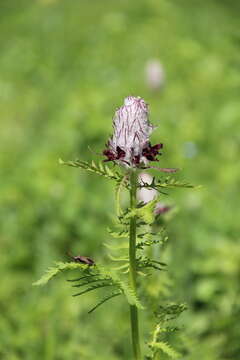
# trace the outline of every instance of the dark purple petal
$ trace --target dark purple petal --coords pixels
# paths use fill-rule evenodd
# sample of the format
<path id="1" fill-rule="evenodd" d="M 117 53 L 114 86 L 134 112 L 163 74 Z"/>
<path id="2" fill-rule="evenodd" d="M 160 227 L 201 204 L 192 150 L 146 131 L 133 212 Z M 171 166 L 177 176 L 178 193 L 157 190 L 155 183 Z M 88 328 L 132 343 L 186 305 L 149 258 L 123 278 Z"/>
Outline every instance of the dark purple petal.
<path id="1" fill-rule="evenodd" d="M 116 156 L 111 150 L 107 149 L 106 148 L 103 152 L 103 156 L 104 155 L 108 158 L 104 160 L 104 162 L 111 161 L 112 161 L 116 160 Z"/>
<path id="2" fill-rule="evenodd" d="M 139 165 L 140 163 L 140 155 L 136 155 L 138 156 L 134 156 L 133 161 L 133 162 L 135 165 Z"/>
<path id="3" fill-rule="evenodd" d="M 124 158 L 126 153 L 124 152 L 126 151 L 122 150 L 119 146 L 117 146 L 116 151 L 117 151 L 117 155 L 116 159 L 120 159 Z"/>
<path id="4" fill-rule="evenodd" d="M 163 144 L 160 143 L 153 146 L 152 147 L 150 143 L 149 142 L 148 146 L 143 149 L 142 154 L 147 160 L 152 161 L 157 161 L 159 160 L 155 157 L 162 154 L 158 152 L 162 147 L 163 149 Z"/>

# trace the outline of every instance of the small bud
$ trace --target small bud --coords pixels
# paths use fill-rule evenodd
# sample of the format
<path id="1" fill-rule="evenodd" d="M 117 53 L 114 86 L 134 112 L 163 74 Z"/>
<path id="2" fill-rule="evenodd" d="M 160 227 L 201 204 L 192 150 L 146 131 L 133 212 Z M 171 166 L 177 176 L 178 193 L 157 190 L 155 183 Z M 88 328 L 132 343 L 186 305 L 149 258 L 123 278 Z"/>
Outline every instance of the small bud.
<path id="1" fill-rule="evenodd" d="M 139 189 L 137 194 L 138 198 L 138 200 L 146 204 L 147 203 L 153 200 L 158 196 L 158 192 L 156 189 L 150 188 L 145 188 L 143 187 Z M 146 173 L 141 173 L 140 175 L 139 173 L 138 180 L 139 184 L 142 185 L 146 184 L 146 183 L 150 185 L 152 183 L 153 179 L 153 178 L 150 174 Z"/>
<path id="2" fill-rule="evenodd" d="M 157 59 L 155 61 L 154 59 L 147 62 L 145 70 L 146 78 L 146 82 L 150 90 L 155 91 L 160 90 L 163 86 L 165 82 L 165 74 L 164 69 L 162 65 Z"/>
<path id="3" fill-rule="evenodd" d="M 164 214 L 170 210 L 171 210 L 171 207 L 163 204 L 164 203 L 159 202 L 156 206 L 155 210 L 154 211 L 155 215 L 160 215 Z"/>
<path id="4" fill-rule="evenodd" d="M 102 152 L 108 159 L 104 161 L 116 161 L 124 165 L 132 167 L 139 167 L 142 163 L 146 165 L 148 161 L 157 161 L 156 156 L 159 155 L 159 151 L 163 145 L 159 144 L 151 146 L 149 138 L 154 128 L 152 124 L 149 122 L 148 115 L 149 115 L 148 106 L 141 97 L 128 96 L 124 101 L 124 105 L 117 110 L 113 119 L 113 126 L 114 132 L 107 145 L 107 149 Z"/>
<path id="5" fill-rule="evenodd" d="M 146 204 L 151 201 L 152 201 L 157 198 L 158 194 L 158 190 L 151 188 L 145 188 L 143 187 L 139 189 L 137 194 L 138 200 Z M 154 210 L 154 214 L 156 215 L 160 215 L 164 214 L 170 210 L 170 206 L 166 205 L 162 202 L 158 202 Z M 138 180 L 140 185 L 149 184 L 149 185 L 153 182 L 153 178 L 150 174 L 146 173 L 142 173 L 138 175 Z"/>

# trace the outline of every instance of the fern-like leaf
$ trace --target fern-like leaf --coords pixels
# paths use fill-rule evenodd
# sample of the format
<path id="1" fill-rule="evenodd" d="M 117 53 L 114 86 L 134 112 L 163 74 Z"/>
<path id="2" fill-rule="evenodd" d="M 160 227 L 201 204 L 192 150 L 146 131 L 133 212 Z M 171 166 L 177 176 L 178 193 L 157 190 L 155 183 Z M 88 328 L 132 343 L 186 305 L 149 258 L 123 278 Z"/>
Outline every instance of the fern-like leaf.
<path id="1" fill-rule="evenodd" d="M 110 169 L 109 167 L 101 162 L 98 163 L 100 164 L 96 164 L 93 160 L 91 163 L 84 161 L 80 160 L 70 161 L 66 161 L 66 162 L 61 159 L 59 159 L 59 164 L 83 169 L 90 172 L 95 173 L 109 179 L 117 181 L 119 183 L 121 183 L 124 177 L 125 176 L 115 170 Z"/>
<path id="2" fill-rule="evenodd" d="M 182 355 L 179 353 L 171 346 L 166 342 L 162 341 L 159 342 L 151 343 L 150 342 L 149 346 L 154 349 L 159 350 L 160 350 L 169 356 L 170 358 L 175 359 L 179 358 Z"/>
<path id="3" fill-rule="evenodd" d="M 117 245 L 111 245 L 107 243 L 103 243 L 103 244 L 106 248 L 114 251 L 114 250 L 116 251 L 121 250 L 128 249 L 129 246 L 128 243 L 125 242 L 125 243 Z"/>
<path id="4" fill-rule="evenodd" d="M 165 263 L 150 259 L 151 258 L 144 257 L 140 257 L 137 259 L 137 263 L 138 269 L 149 268 L 153 268 L 161 271 L 166 269 L 163 268 L 167 265 Z"/>
<path id="5" fill-rule="evenodd" d="M 60 272 L 66 270 L 74 270 L 76 269 L 81 270 L 85 270 L 89 269 L 89 266 L 85 264 L 78 263 L 72 262 L 65 263 L 61 262 L 57 262 L 56 261 L 55 266 L 49 268 L 41 278 L 37 281 L 32 284 L 35 286 L 44 285 L 46 284 L 54 277 Z"/>
<path id="6" fill-rule="evenodd" d="M 158 308 L 154 313 L 156 317 L 161 323 L 170 321 L 171 320 L 176 319 L 183 311 L 187 310 L 187 308 L 186 304 L 182 303 L 180 304 L 174 303 L 170 303 L 165 306 L 161 305 Z"/>
<path id="7" fill-rule="evenodd" d="M 111 279 L 109 278 L 97 278 L 96 280 L 95 276 L 93 279 L 86 279 L 88 280 L 82 283 L 78 284 L 71 285 L 73 286 L 71 287 L 75 287 L 73 288 L 78 287 L 76 288 L 80 287 L 90 284 L 94 283 L 95 282 L 107 281 L 111 281 Z"/>
<path id="8" fill-rule="evenodd" d="M 89 314 L 96 310 L 97 308 L 109 300 L 113 298 L 122 294 L 122 292 L 120 291 L 116 291 L 118 292 L 114 292 L 107 296 L 96 304 L 93 308 L 88 311 Z"/>
<path id="9" fill-rule="evenodd" d="M 178 180 L 178 179 L 168 176 L 170 177 L 167 177 L 163 180 L 156 180 L 154 177 L 150 184 L 148 183 L 142 182 L 137 186 L 140 188 L 148 188 L 158 190 L 158 191 L 162 189 L 163 188 L 167 189 L 168 188 L 199 188 L 187 182 Z"/>
<path id="10" fill-rule="evenodd" d="M 78 293 L 72 295 L 73 297 L 80 296 L 88 292 L 101 288 L 110 286 L 114 286 L 114 283 L 112 282 L 102 282 L 100 283 L 99 283 L 95 285 L 93 285 L 82 291 Z"/>
<path id="11" fill-rule="evenodd" d="M 130 305 L 134 305 L 138 308 L 140 309 L 144 309 L 143 305 L 142 305 L 134 291 L 130 286 L 129 284 L 125 283 L 122 281 L 119 282 L 120 287 L 123 291 L 126 297 L 128 302 Z"/>
<path id="12" fill-rule="evenodd" d="M 115 231 L 109 228 L 107 228 L 108 231 L 110 235 L 114 238 L 125 238 L 129 237 L 129 231 L 124 229 L 124 230 L 119 231 Z"/>
<path id="13" fill-rule="evenodd" d="M 155 217 L 154 210 L 159 200 L 159 196 L 153 200 L 145 204 L 146 203 L 139 203 L 137 207 L 134 209 L 129 209 L 131 208 L 126 209 L 124 213 L 120 216 L 119 215 L 119 220 L 122 225 L 128 225 L 129 223 L 129 219 L 135 216 L 139 219 L 137 220 L 141 222 L 140 224 L 138 221 L 138 225 L 149 225 L 153 223 L 155 219 Z"/>
<path id="14" fill-rule="evenodd" d="M 110 286 L 115 286 L 125 295 L 126 299 L 130 305 L 136 305 L 139 309 L 143 309 L 143 307 L 139 300 L 134 291 L 129 284 L 120 279 L 116 272 L 105 268 L 99 265 L 95 265 L 90 267 L 87 265 L 79 263 L 71 262 L 67 263 L 59 262 L 53 267 L 49 268 L 45 274 L 37 281 L 32 285 L 45 285 L 50 280 L 58 274 L 63 271 L 74 270 L 79 270 L 84 273 L 84 278 L 90 281 L 83 282 L 86 286 L 91 280 L 92 276 L 99 276 L 99 278 L 108 279 L 108 281 L 105 280 L 89 287 L 81 292 L 73 295 L 75 296 L 79 296 L 99 288 Z M 73 281 L 77 281 L 83 278 L 83 276 L 77 279 L 73 279 Z"/>
<path id="15" fill-rule="evenodd" d="M 115 191 L 116 207 L 117 216 L 120 216 L 122 214 L 121 203 L 121 191 L 123 187 L 127 188 L 128 186 L 128 178 L 126 174 L 125 176 L 123 176 L 121 180 L 117 182 Z"/>
<path id="16" fill-rule="evenodd" d="M 90 279 L 96 276 L 99 276 L 99 274 L 89 274 L 82 277 L 73 279 L 67 279 L 68 282 L 74 282 L 83 280 Z"/>
<path id="17" fill-rule="evenodd" d="M 150 232 L 142 233 L 137 235 L 137 243 L 136 248 L 142 250 L 146 247 L 154 245 L 162 245 L 166 243 L 168 239 L 168 237 L 165 232 L 165 229 L 162 229 L 159 233 L 155 234 L 156 233 L 148 233 Z"/>
<path id="18" fill-rule="evenodd" d="M 121 261 L 125 262 L 130 260 L 129 259 L 128 257 L 115 257 L 110 254 L 108 255 L 111 260 L 118 262 L 123 262 Z"/>

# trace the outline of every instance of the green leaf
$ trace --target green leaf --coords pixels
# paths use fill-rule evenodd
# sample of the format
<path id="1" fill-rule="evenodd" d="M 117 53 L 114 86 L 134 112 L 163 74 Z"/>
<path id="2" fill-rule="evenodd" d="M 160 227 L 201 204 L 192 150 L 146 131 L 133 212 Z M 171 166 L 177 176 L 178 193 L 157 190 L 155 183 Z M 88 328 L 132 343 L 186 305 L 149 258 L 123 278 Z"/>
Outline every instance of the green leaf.
<path id="1" fill-rule="evenodd" d="M 154 245 L 162 245 L 166 243 L 168 239 L 168 237 L 164 228 L 163 228 L 159 231 L 161 232 L 155 233 L 157 234 L 150 232 L 142 233 L 137 235 L 137 243 L 136 248 L 140 250 L 142 250 L 146 247 Z"/>
<path id="2" fill-rule="evenodd" d="M 155 218 L 154 210 L 155 210 L 156 205 L 159 200 L 158 196 L 157 198 L 149 202 L 145 205 L 139 208 L 135 209 L 136 211 L 136 216 L 140 218 L 147 224 L 151 224 L 154 222 Z"/>
<path id="3" fill-rule="evenodd" d="M 118 287 L 119 289 L 123 291 L 124 295 L 125 295 L 127 300 L 130 305 L 135 305 L 140 309 L 144 309 L 137 296 L 134 291 L 128 283 L 120 279 L 120 278 L 117 274 L 117 273 L 108 269 L 101 267 L 100 271 L 101 271 L 102 274 L 109 275 Z"/>
<path id="4" fill-rule="evenodd" d="M 133 209 L 128 209 L 128 210 L 125 215 L 125 219 L 132 218 L 130 217 L 136 216 L 137 218 L 142 220 L 144 224 L 149 224 L 149 225 L 153 223 L 155 219 L 155 215 L 154 212 L 156 205 L 159 201 L 159 197 L 157 197 L 157 198 L 151 201 L 146 204 L 140 203 L 137 208 Z"/>
<path id="5" fill-rule="evenodd" d="M 109 228 L 107 228 L 107 230 L 112 237 L 117 238 L 128 238 L 129 236 L 129 231 L 127 230 L 115 231 Z"/>
<path id="6" fill-rule="evenodd" d="M 146 257 L 142 258 L 143 257 L 139 257 L 137 260 L 137 265 L 138 269 L 149 268 L 153 268 L 161 271 L 166 269 L 163 268 L 167 265 L 166 264 L 155 260 L 150 259 Z"/>
<path id="7" fill-rule="evenodd" d="M 167 342 L 161 341 L 160 342 L 150 343 L 149 346 L 156 349 L 160 350 L 166 354 L 171 358 L 176 359 L 180 357 L 182 355 L 179 353 L 170 346 Z"/>
<path id="8" fill-rule="evenodd" d="M 125 258 L 121 257 L 115 257 L 110 254 L 108 255 L 111 260 L 119 262 L 125 261 L 123 262 L 129 262 L 129 257 L 123 257 Z"/>
<path id="9" fill-rule="evenodd" d="M 60 262 L 56 262 L 55 266 L 49 268 L 41 278 L 37 281 L 32 284 L 35 286 L 44 285 L 46 284 L 54 277 L 60 272 L 66 270 L 73 270 L 77 269 L 84 270 L 89 269 L 89 265 L 79 263 L 71 262 L 66 263 Z"/>
<path id="10" fill-rule="evenodd" d="M 119 292 L 114 292 L 109 295 L 96 304 L 93 308 L 88 311 L 89 314 L 96 310 L 96 309 L 107 301 L 113 298 L 114 297 L 118 296 L 122 294 L 122 292 L 118 291 Z"/>
<path id="11" fill-rule="evenodd" d="M 136 307 L 140 309 L 144 309 L 143 305 L 142 305 L 134 291 L 130 286 L 129 284 L 125 283 L 122 281 L 121 280 L 119 284 L 125 295 L 129 304 L 131 305 L 135 305 Z"/>
<path id="12" fill-rule="evenodd" d="M 138 187 L 141 188 L 150 188 L 158 190 L 158 191 L 163 188 L 196 188 L 194 189 L 200 188 L 199 186 L 195 186 L 185 181 L 182 181 L 177 179 L 173 177 L 168 176 L 162 180 L 161 179 L 157 180 L 154 177 L 151 184 L 147 183 L 141 182 Z"/>
<path id="13" fill-rule="evenodd" d="M 90 172 L 103 176 L 109 179 L 117 181 L 120 184 L 124 177 L 124 175 L 115 170 L 110 169 L 107 165 L 100 162 L 97 164 L 93 161 L 89 163 L 85 161 L 78 160 L 72 161 L 66 161 L 66 162 L 61 159 L 59 159 L 59 164 L 83 169 Z"/>
<path id="14" fill-rule="evenodd" d="M 127 179 L 127 175 L 123 176 L 121 181 L 118 181 L 116 186 L 115 193 L 116 206 L 117 216 L 120 216 L 122 214 L 121 203 L 121 196 L 120 198 L 122 188 L 124 187 L 128 187 Z"/>
<path id="15" fill-rule="evenodd" d="M 83 283 L 77 284 L 72 285 L 72 287 L 78 287 L 76 288 L 81 287 L 95 282 L 110 281 L 112 280 L 109 278 L 101 278 L 101 277 L 96 279 L 95 277 L 91 277 L 89 280 L 87 277 Z"/>
<path id="16" fill-rule="evenodd" d="M 160 304 L 158 308 L 154 313 L 160 322 L 164 322 L 172 320 L 178 317 L 183 311 L 187 310 L 187 307 L 185 303 L 178 304 L 176 303 L 170 303 L 165 306 L 161 305 Z"/>
<path id="17" fill-rule="evenodd" d="M 110 286 L 114 286 L 115 284 L 112 282 L 101 282 L 101 283 L 94 285 L 91 286 L 78 293 L 72 295 L 73 297 L 80 296 L 88 292 L 101 288 Z M 86 285 L 85 283 L 84 285 Z"/>
<path id="18" fill-rule="evenodd" d="M 73 295 L 75 296 L 79 296 L 90 291 L 100 288 L 108 286 L 116 286 L 125 296 L 128 303 L 132 305 L 136 305 L 139 309 L 143 309 L 143 307 L 135 293 L 129 284 L 120 279 L 116 272 L 106 269 L 102 266 L 98 265 L 91 266 L 84 264 L 72 262 L 65 263 L 61 262 L 57 262 L 53 267 L 49 268 L 43 276 L 37 281 L 32 285 L 45 285 L 50 280 L 58 274 L 63 271 L 74 270 L 79 270 L 84 273 L 84 278 L 90 281 L 84 282 L 84 285 L 88 285 L 92 280 L 91 280 L 93 276 L 98 276 L 108 280 L 107 282 L 105 280 L 95 285 L 89 287 L 81 292 Z M 73 281 L 78 281 L 78 279 L 73 279 Z M 81 280 L 83 277 L 78 278 Z"/>
<path id="19" fill-rule="evenodd" d="M 107 243 L 103 243 L 104 246 L 108 249 L 117 251 L 119 250 L 128 249 L 129 245 L 129 244 L 125 242 L 125 243 L 117 245 L 111 245 Z"/>

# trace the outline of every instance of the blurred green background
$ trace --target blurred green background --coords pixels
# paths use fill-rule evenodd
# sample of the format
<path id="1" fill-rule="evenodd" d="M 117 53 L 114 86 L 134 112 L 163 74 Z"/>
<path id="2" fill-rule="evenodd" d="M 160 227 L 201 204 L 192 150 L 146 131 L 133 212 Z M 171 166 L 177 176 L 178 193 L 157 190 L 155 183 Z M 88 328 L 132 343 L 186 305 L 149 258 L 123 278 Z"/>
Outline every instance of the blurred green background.
<path id="1" fill-rule="evenodd" d="M 170 297 L 175 300 L 188 302 L 189 309 L 182 317 L 188 349 L 182 359 L 195 360 L 240 359 L 240 268 L 239 221 L 238 217 L 240 173 L 239 162 L 240 127 L 240 3 L 236 0 L 121 0 L 117 1 L 109 0 L 1 0 L 0 5 L 0 152 L 1 198 L 0 259 L 1 282 L 0 303 L 0 358 L 10 360 L 130 359 L 128 309 L 124 301 L 113 301 L 90 316 L 86 314 L 98 295 L 93 294 L 80 298 L 72 298 L 68 285 L 61 277 L 44 288 L 33 288 L 32 284 L 54 260 L 66 260 L 66 251 L 90 256 L 100 262 L 105 262 L 105 251 L 102 244 L 109 236 L 105 228 L 111 224 L 111 215 L 115 210 L 112 184 L 102 178 L 58 165 L 58 158 L 69 159 L 80 158 L 86 160 L 97 157 L 88 150 L 88 146 L 100 153 L 111 131 L 111 119 L 116 107 L 121 105 L 124 97 L 130 94 L 142 96 L 150 105 L 151 121 L 158 126 L 153 138 L 165 144 L 161 165 L 182 168 L 181 177 L 193 183 L 203 185 L 202 190 L 181 190 L 172 192 L 170 198 L 179 210 L 168 225 L 170 240 L 168 251 L 168 263 L 173 283 Z M 146 64 L 153 59 L 159 59 L 165 71 L 165 85 L 158 91 L 152 91 L 146 83 Z M 142 320 L 142 332 L 146 342 L 147 331 Z"/>

